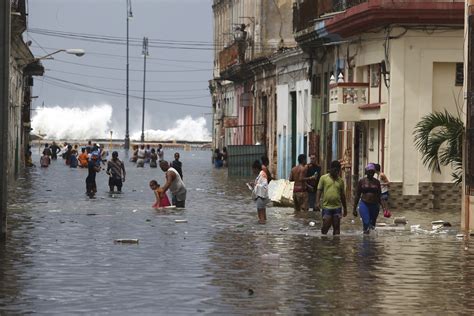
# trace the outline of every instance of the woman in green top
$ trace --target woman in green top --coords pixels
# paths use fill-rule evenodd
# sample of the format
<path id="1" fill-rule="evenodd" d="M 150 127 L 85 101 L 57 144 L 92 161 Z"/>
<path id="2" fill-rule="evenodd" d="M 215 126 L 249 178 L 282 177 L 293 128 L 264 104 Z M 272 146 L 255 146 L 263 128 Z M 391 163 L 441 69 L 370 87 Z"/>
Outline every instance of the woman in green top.
<path id="1" fill-rule="evenodd" d="M 322 234 L 326 235 L 332 225 L 333 229 L 333 235 L 340 235 L 340 221 L 342 216 L 347 216 L 347 212 L 346 201 L 344 191 L 344 182 L 340 176 L 341 168 L 340 162 L 336 160 L 331 162 L 330 170 L 328 174 L 322 176 L 319 180 L 316 201 L 316 207 L 320 209 L 321 197 L 322 193 L 322 210 L 323 224 L 321 230 Z"/>

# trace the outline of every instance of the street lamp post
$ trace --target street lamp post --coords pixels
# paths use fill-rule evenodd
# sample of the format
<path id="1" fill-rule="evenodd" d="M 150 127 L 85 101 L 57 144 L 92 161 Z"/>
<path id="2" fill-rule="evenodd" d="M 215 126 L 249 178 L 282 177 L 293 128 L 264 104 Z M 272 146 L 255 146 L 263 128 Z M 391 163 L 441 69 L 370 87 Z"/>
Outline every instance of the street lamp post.
<path id="1" fill-rule="evenodd" d="M 125 150 L 129 150 L 130 143 L 129 134 L 129 19 L 133 17 L 131 2 L 131 0 L 126 0 L 127 2 L 127 8 L 126 31 L 126 60 L 127 58 L 126 65 L 126 127 L 124 145 Z"/>
<path id="2" fill-rule="evenodd" d="M 141 142 L 143 143 L 145 140 L 144 130 L 145 114 L 145 97 L 146 77 L 146 59 L 148 55 L 148 38 L 144 36 L 143 41 L 143 51 L 142 51 L 144 58 L 144 64 L 143 83 L 143 95 L 142 114 L 142 125 Z"/>
<path id="3" fill-rule="evenodd" d="M 42 59 L 47 59 L 53 55 L 62 52 L 64 52 L 68 54 L 72 54 L 77 56 L 80 57 L 84 55 L 85 53 L 84 49 L 60 49 L 41 57 L 33 59 L 35 60 L 33 61 L 44 60 Z"/>

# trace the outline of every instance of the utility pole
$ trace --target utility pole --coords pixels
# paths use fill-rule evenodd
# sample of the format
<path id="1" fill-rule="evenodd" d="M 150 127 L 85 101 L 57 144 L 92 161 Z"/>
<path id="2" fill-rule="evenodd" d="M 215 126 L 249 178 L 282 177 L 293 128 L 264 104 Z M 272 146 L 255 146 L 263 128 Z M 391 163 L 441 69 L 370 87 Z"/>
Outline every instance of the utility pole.
<path id="1" fill-rule="evenodd" d="M 142 53 L 144 57 L 144 62 L 143 83 L 143 91 L 142 118 L 142 125 L 141 142 L 143 143 L 145 140 L 144 130 L 145 114 L 145 98 L 146 78 L 146 59 L 149 53 L 148 50 L 148 38 L 144 36 L 143 41 L 143 48 Z"/>
<path id="2" fill-rule="evenodd" d="M 126 128 L 125 135 L 124 148 L 128 151 L 130 146 L 129 129 L 129 21 L 133 16 L 131 2 L 131 0 L 126 0 L 127 2 L 127 8 L 126 31 L 126 60 L 127 58 L 126 65 Z"/>
<path id="3" fill-rule="evenodd" d="M 8 189 L 7 185 L 8 169 L 8 151 L 9 99 L 9 81 L 10 74 L 9 69 L 10 47 L 10 37 L 11 29 L 10 19 L 11 1 L 3 1 L 0 8 L 0 19 L 1 23 L 0 40 L 0 110 L 0 240 L 6 240 L 7 220 L 7 196 Z"/>
<path id="4" fill-rule="evenodd" d="M 463 177 L 465 186 L 463 191 L 464 215 L 464 230 L 467 235 L 471 229 L 470 224 L 472 221 L 472 216 L 474 211 L 471 200 L 474 194 L 474 163 L 473 159 L 474 151 L 474 63 L 474 0 L 468 0 L 466 13 L 467 15 L 466 24 L 467 32 L 467 53 L 466 82 L 467 102 L 466 107 L 466 128 L 464 145 L 464 169 L 465 171 Z"/>

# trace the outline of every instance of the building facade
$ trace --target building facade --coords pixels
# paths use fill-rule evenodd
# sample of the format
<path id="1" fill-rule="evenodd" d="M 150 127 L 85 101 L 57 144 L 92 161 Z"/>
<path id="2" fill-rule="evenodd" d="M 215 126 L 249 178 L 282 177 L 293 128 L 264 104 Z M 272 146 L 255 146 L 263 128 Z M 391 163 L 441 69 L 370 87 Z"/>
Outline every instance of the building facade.
<path id="1" fill-rule="evenodd" d="M 214 37 L 215 49 L 214 76 L 211 85 L 214 112 L 213 123 L 213 146 L 220 149 L 230 145 L 263 145 L 271 163 L 270 168 L 274 174 L 276 170 L 277 149 L 276 138 L 277 107 L 276 67 L 272 62 L 271 58 L 280 51 L 296 46 L 292 31 L 292 0 L 261 1 L 245 0 L 214 0 L 213 4 L 214 22 Z"/>
<path id="2" fill-rule="evenodd" d="M 369 162 L 378 162 L 391 181 L 392 206 L 413 209 L 436 209 L 441 208 L 460 209 L 460 187 L 452 184 L 450 168 L 443 168 L 441 174 L 431 172 L 423 165 L 420 154 L 415 148 L 413 133 L 416 124 L 428 113 L 447 110 L 451 113 L 458 113 L 463 98 L 463 19 L 464 1 L 401 1 L 367 0 L 333 2 L 329 1 L 306 0 L 295 2 L 295 37 L 302 49 L 309 54 L 313 63 L 311 77 L 313 86 L 319 86 L 313 91 L 321 110 L 322 142 L 321 153 L 331 160 L 346 160 L 352 186 L 364 173 L 364 166 Z"/>

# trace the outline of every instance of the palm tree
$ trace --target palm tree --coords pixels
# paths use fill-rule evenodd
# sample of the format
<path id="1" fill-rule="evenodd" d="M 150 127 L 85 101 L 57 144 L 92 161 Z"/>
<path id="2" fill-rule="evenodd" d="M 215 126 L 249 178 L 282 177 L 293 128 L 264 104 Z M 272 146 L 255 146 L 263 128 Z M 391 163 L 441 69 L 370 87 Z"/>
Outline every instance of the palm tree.
<path id="1" fill-rule="evenodd" d="M 431 113 L 425 116 L 416 124 L 414 132 L 415 146 L 422 155 L 423 164 L 431 171 L 441 173 L 441 166 L 452 165 L 454 171 L 452 174 L 453 182 L 459 185 L 462 181 L 462 146 L 465 128 L 461 119 L 452 115 L 446 109 L 444 113 L 440 112 Z"/>

